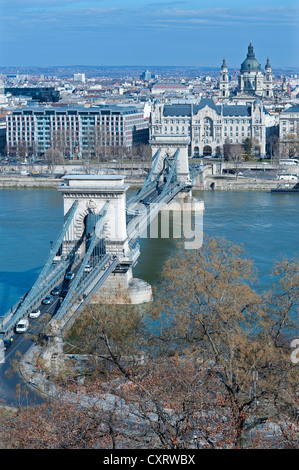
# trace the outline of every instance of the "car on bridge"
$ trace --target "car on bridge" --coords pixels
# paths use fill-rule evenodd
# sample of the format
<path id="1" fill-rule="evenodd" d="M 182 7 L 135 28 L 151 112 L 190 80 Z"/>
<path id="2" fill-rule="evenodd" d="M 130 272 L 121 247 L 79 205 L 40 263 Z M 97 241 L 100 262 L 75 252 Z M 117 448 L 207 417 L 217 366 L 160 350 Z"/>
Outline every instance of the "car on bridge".
<path id="1" fill-rule="evenodd" d="M 74 274 L 73 272 L 69 272 L 65 275 L 65 279 L 68 280 L 70 280 L 74 278 Z"/>
<path id="2" fill-rule="evenodd" d="M 151 201 L 149 199 L 143 200 L 145 199 L 141 199 L 140 202 L 141 203 L 143 203 L 145 205 L 150 205 Z"/>
<path id="3" fill-rule="evenodd" d="M 34 310 L 29 313 L 28 317 L 31 318 L 38 318 L 40 315 L 41 311 L 38 309 L 36 310 Z"/>
<path id="4" fill-rule="evenodd" d="M 67 296 L 68 292 L 68 290 L 67 289 L 63 289 L 63 291 L 62 289 L 59 295 L 60 297 L 65 298 Z"/>
<path id="5" fill-rule="evenodd" d="M 53 297 L 51 295 L 47 295 L 49 296 L 46 296 L 42 302 L 43 304 L 47 305 L 52 303 L 53 301 Z"/>
<path id="6" fill-rule="evenodd" d="M 58 286 L 56 286 L 56 288 L 55 286 L 51 292 L 51 294 L 55 296 L 58 295 L 59 295 L 60 291 L 60 287 Z"/>
<path id="7" fill-rule="evenodd" d="M 17 324 L 15 328 L 15 332 L 18 333 L 25 333 L 27 330 L 29 326 L 29 323 L 27 319 L 21 319 Z"/>

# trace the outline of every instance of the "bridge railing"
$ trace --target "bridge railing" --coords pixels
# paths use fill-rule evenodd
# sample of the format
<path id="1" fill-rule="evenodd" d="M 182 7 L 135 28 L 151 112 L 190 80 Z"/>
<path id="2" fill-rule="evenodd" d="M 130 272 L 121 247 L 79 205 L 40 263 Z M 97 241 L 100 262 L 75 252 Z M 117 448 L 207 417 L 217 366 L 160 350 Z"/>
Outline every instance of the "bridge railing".
<path id="1" fill-rule="evenodd" d="M 36 293 L 35 297 L 30 299 L 27 303 L 21 304 L 18 309 L 14 312 L 2 317 L 2 321 L 0 327 L 0 334 L 5 336 L 12 331 L 15 325 L 23 318 L 29 314 L 32 309 L 42 301 L 49 291 L 55 287 L 64 276 L 66 271 L 66 265 L 62 265 L 54 271 L 52 273 L 51 277 L 44 281 L 40 284 L 39 289 Z M 79 262 L 79 257 L 74 258 L 74 263 Z"/>
<path id="2" fill-rule="evenodd" d="M 82 263 L 74 281 L 67 295 L 64 299 L 61 306 L 57 312 L 56 311 L 55 318 L 58 320 L 63 318 L 74 303 L 82 296 L 85 291 L 87 285 L 90 283 L 103 267 L 111 258 L 110 254 L 106 254 L 84 279 L 82 282 L 82 277 L 84 272 L 84 268 L 86 265 L 89 258 L 86 259 L 86 263 Z"/>
<path id="3" fill-rule="evenodd" d="M 48 286 L 49 291 L 61 276 L 66 264 L 66 260 L 62 259 L 59 264 L 53 266 L 53 260 L 61 245 L 67 231 L 73 219 L 79 201 L 75 201 L 65 217 L 65 221 L 62 230 L 50 252 L 40 273 L 32 286 L 26 295 L 24 296 L 22 301 L 18 301 L 14 306 L 1 317 L 0 334 L 6 334 L 6 332 L 11 330 L 16 323 L 27 314 L 40 299 L 43 298 L 46 286 Z M 70 259 L 74 260 L 73 253 Z"/>
<path id="4" fill-rule="evenodd" d="M 56 318 L 58 319 L 64 316 L 75 293 L 78 295 L 78 291 L 77 289 L 83 277 L 84 271 L 92 255 L 94 249 L 101 239 L 100 237 L 103 235 L 104 227 L 104 218 L 107 212 L 109 201 L 107 201 L 104 206 L 99 216 L 101 217 L 98 221 L 95 227 L 95 232 L 90 241 L 88 249 L 81 263 L 80 267 L 62 304 L 62 305 L 56 314 Z"/>
<path id="5" fill-rule="evenodd" d="M 45 279 L 49 272 L 49 270 L 53 268 L 53 261 L 55 256 L 61 245 L 67 231 L 72 221 L 78 205 L 77 199 L 73 204 L 69 211 L 66 215 L 66 220 L 65 220 L 63 228 L 54 245 L 50 252 L 50 253 L 45 263 L 43 268 L 34 284 L 30 290 L 26 298 L 26 302 L 30 302 L 32 298 L 36 296 L 39 286 Z"/>
<path id="6" fill-rule="evenodd" d="M 66 311 L 63 316 L 61 315 L 59 319 L 65 322 L 63 326 L 62 325 L 62 330 L 69 328 L 74 321 L 75 313 L 80 312 L 94 294 L 105 281 L 114 270 L 119 262 L 119 258 L 111 258 L 111 256 L 107 254 L 101 261 L 89 274 L 79 288 L 71 303 Z M 103 267 L 110 262 L 110 265 L 107 266 L 104 272 Z M 101 275 L 99 278 L 99 273 Z"/>
<path id="7" fill-rule="evenodd" d="M 130 245 L 131 244 L 136 241 L 136 240 L 146 228 L 153 219 L 170 200 L 177 194 L 184 189 L 186 185 L 183 181 L 182 183 L 178 183 L 169 188 L 167 192 L 160 194 L 147 208 L 146 212 L 136 216 L 130 222 L 127 227 L 127 233 Z"/>

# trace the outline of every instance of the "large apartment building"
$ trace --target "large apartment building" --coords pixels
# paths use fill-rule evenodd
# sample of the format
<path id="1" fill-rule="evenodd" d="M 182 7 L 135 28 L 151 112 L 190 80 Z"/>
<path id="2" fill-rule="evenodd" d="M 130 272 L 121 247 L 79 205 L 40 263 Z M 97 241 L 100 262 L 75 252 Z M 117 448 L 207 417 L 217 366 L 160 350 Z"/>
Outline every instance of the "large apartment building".
<path id="1" fill-rule="evenodd" d="M 93 156 L 99 146 L 123 147 L 130 150 L 133 145 L 148 142 L 149 124 L 144 118 L 143 111 L 132 106 L 104 106 L 85 108 L 79 107 L 27 107 L 22 109 L 14 110 L 7 114 L 6 123 L 6 131 L 7 153 L 11 155 L 19 155 L 21 148 L 23 153 L 25 148 L 28 155 L 42 156 L 48 148 L 60 148 L 66 156 L 73 156 L 76 148 L 84 156 Z"/>

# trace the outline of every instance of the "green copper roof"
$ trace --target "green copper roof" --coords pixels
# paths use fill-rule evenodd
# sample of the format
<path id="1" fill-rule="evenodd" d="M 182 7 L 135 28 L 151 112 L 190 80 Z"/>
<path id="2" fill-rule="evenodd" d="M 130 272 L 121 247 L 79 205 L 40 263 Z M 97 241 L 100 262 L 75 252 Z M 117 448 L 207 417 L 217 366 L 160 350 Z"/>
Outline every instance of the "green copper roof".
<path id="1" fill-rule="evenodd" d="M 261 71 L 261 66 L 260 64 L 255 57 L 255 56 L 251 42 L 248 47 L 248 51 L 246 59 L 245 59 L 241 65 L 241 72 L 249 72 L 251 71 L 256 72 Z"/>

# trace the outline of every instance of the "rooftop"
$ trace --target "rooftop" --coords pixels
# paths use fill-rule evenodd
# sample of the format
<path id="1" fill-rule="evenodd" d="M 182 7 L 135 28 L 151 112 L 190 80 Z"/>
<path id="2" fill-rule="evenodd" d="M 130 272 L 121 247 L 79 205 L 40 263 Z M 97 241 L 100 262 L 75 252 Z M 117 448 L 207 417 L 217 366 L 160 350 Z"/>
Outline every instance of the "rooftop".
<path id="1" fill-rule="evenodd" d="M 251 116 L 251 105 L 216 105 L 212 99 L 202 99 L 199 104 L 181 104 L 165 105 L 163 111 L 163 117 L 180 116 L 188 116 L 195 115 L 202 109 L 206 106 L 216 111 L 216 113 L 220 115 L 222 110 L 223 116 Z M 267 112 L 264 107 L 264 112 L 268 113 Z"/>
<path id="2" fill-rule="evenodd" d="M 287 113 L 299 113 L 299 105 L 295 105 L 295 106 L 290 107 L 284 110 L 282 114 Z"/>
<path id="3" fill-rule="evenodd" d="M 135 106 L 118 106 L 113 104 L 111 105 L 102 105 L 90 107 L 78 106 L 61 106 L 57 107 L 41 106 L 27 106 L 21 109 L 12 110 L 14 114 L 21 114 L 24 112 L 29 112 L 50 114 L 61 113 L 87 113 L 85 114 L 94 113 L 103 113 L 127 114 L 131 114 L 140 113 L 140 110 Z"/>

